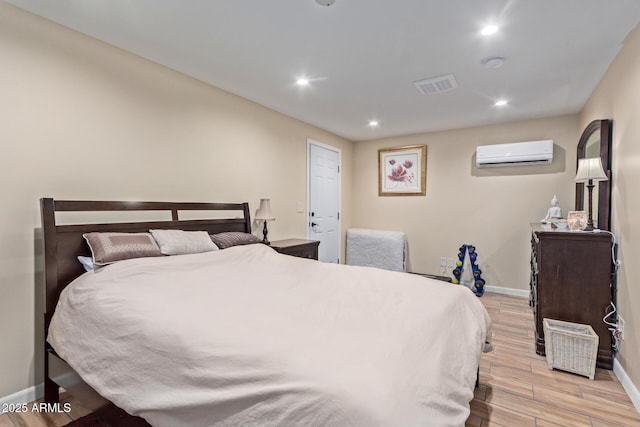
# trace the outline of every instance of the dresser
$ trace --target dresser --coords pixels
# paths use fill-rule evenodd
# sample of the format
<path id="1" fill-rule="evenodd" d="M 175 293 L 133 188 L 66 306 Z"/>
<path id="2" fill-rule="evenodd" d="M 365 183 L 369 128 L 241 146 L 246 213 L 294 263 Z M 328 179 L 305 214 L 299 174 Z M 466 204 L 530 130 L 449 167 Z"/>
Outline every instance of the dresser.
<path id="1" fill-rule="evenodd" d="M 318 253 L 319 241 L 302 239 L 287 239 L 285 240 L 271 241 L 271 247 L 278 252 L 284 254 L 304 258 L 308 258 L 318 260 Z"/>
<path id="2" fill-rule="evenodd" d="M 612 338 L 607 326 L 602 320 L 612 299 L 611 279 L 612 275 L 612 238 L 608 233 L 576 232 L 554 229 L 550 226 L 534 223 L 531 227 L 531 253 L 530 304 L 533 308 L 535 327 L 535 346 L 537 354 L 545 355 L 545 342 L 543 328 L 543 319 L 547 318 L 591 325 L 599 337 L 597 366 L 601 368 L 612 369 L 613 361 Z"/>

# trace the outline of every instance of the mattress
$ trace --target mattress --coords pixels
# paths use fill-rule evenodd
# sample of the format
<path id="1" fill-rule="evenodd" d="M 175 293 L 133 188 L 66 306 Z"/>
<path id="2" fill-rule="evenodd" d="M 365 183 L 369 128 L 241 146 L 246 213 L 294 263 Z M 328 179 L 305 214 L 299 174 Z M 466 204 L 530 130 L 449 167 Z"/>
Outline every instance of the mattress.
<path id="1" fill-rule="evenodd" d="M 256 244 L 200 254 L 126 260 L 80 276 L 62 292 L 47 338 L 58 354 L 100 394 L 133 415 L 144 417 L 153 426 L 425 426 L 463 426 L 468 416 L 480 355 L 490 334 L 490 319 L 485 309 L 469 289 L 410 274 L 360 267 L 330 264 L 278 254 L 267 246 Z"/>

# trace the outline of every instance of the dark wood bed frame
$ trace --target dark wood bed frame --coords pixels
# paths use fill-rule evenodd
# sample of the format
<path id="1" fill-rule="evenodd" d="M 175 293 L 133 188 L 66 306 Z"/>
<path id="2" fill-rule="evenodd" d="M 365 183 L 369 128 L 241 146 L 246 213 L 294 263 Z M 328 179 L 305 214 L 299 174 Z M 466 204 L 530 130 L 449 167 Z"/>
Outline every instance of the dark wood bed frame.
<path id="1" fill-rule="evenodd" d="M 192 231 L 206 231 L 210 234 L 231 231 L 251 233 L 251 223 L 248 203 L 200 203 L 112 201 L 73 201 L 44 198 L 41 201 L 41 215 L 44 238 L 45 283 L 44 320 L 45 341 L 44 368 L 44 395 L 46 403 L 59 403 L 59 387 L 65 388 L 88 409 L 95 410 L 110 404 L 89 386 L 60 358 L 46 341 L 49 325 L 57 304 L 61 291 L 76 278 L 85 272 L 76 256 L 90 256 L 90 251 L 83 237 L 84 232 L 145 232 L 151 229 L 176 229 Z M 59 225 L 56 216 L 56 212 L 82 212 L 86 214 L 102 212 L 121 212 L 123 211 L 153 211 L 170 213 L 171 220 L 119 222 L 109 223 L 79 223 Z M 180 219 L 180 212 L 200 211 L 199 216 L 212 211 L 240 212 L 240 216 L 225 218 L 199 219 Z"/>
<path id="2" fill-rule="evenodd" d="M 251 232 L 251 223 L 248 203 L 201 203 L 113 201 L 73 201 L 42 198 L 41 203 L 42 226 L 44 237 L 45 283 L 44 326 L 45 336 L 44 349 L 44 395 L 46 403 L 59 403 L 59 387 L 66 389 L 88 409 L 101 412 L 113 425 L 130 426 L 149 426 L 142 418 L 132 416 L 118 408 L 99 394 L 81 379 L 79 375 L 64 361 L 46 341 L 49 325 L 62 290 L 85 271 L 76 256 L 90 256 L 90 251 L 83 237 L 84 232 L 145 232 L 151 229 L 178 229 L 192 231 L 206 231 L 212 234 L 229 231 Z M 101 212 L 121 212 L 124 211 L 149 211 L 168 212 L 171 216 L 171 220 L 100 223 L 81 223 L 58 225 L 56 212 L 96 213 Z M 203 219 L 180 219 L 181 211 L 214 211 L 241 212 L 242 217 Z"/>

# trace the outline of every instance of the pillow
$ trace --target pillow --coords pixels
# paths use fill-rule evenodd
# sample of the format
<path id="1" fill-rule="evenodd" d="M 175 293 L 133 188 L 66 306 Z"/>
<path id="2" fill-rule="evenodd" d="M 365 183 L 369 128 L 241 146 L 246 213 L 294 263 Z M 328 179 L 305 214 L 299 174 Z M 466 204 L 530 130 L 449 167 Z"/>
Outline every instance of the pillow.
<path id="1" fill-rule="evenodd" d="M 225 232 L 216 234 L 210 236 L 211 240 L 221 249 L 223 249 L 234 246 L 239 245 L 243 245 L 257 243 L 261 241 L 258 237 L 252 234 L 240 232 Z"/>
<path id="2" fill-rule="evenodd" d="M 78 261 L 79 261 L 87 272 L 93 271 L 95 268 L 92 257 L 82 256 L 77 256 Z"/>
<path id="3" fill-rule="evenodd" d="M 106 265 L 117 261 L 134 258 L 161 256 L 160 249 L 153 238 L 149 233 L 137 233 L 94 232 L 82 234 L 91 249 L 94 265 Z"/>
<path id="4" fill-rule="evenodd" d="M 198 253 L 218 250 L 218 248 L 212 241 L 206 231 L 161 230 L 150 230 L 151 234 L 159 246 L 162 254 L 167 255 L 176 255 Z"/>

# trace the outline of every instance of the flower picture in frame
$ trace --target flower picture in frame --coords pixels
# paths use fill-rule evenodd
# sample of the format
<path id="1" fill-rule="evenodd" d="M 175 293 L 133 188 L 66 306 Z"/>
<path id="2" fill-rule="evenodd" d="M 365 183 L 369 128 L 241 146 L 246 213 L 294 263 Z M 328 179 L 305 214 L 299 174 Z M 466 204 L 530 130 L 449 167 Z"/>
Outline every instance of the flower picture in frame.
<path id="1" fill-rule="evenodd" d="M 569 211 L 567 218 L 567 222 L 569 230 L 573 231 L 577 231 L 582 230 L 587 227 L 587 213 L 584 211 Z"/>
<path id="2" fill-rule="evenodd" d="M 379 149 L 378 179 L 379 183 L 379 196 L 422 196 L 426 195 L 426 145 L 415 145 L 402 147 Z"/>

